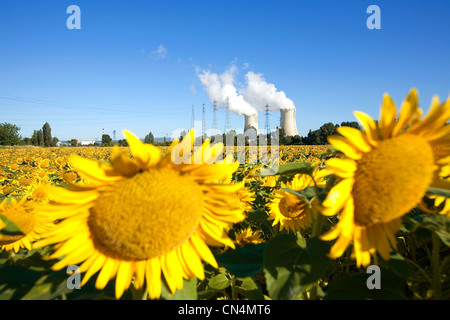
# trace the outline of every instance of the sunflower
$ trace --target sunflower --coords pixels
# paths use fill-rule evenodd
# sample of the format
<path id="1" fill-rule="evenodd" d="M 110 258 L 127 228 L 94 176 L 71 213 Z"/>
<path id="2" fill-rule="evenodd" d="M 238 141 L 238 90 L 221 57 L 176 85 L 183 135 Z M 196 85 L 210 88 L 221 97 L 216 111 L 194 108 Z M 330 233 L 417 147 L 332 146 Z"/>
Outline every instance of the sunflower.
<path id="1" fill-rule="evenodd" d="M 277 177 L 275 176 L 267 176 L 263 178 L 263 182 L 261 186 L 264 187 L 275 187 L 277 183 Z"/>
<path id="2" fill-rule="evenodd" d="M 160 298 L 163 277 L 171 293 L 183 287 L 183 279 L 199 278 L 204 279 L 202 260 L 217 268 L 217 263 L 208 246 L 229 246 L 234 248 L 234 243 L 224 231 L 245 218 L 239 203 L 238 193 L 243 184 L 223 184 L 237 169 L 239 164 L 214 163 L 223 149 L 223 144 L 210 145 L 206 140 L 197 152 L 192 153 L 195 135 L 193 130 L 180 142 L 175 140 L 166 156 L 162 157 L 158 148 L 151 145 L 144 144 L 130 132 L 123 130 L 133 158 L 129 157 L 128 152 L 115 147 L 109 162 L 88 160 L 75 155 L 69 161 L 80 175 L 88 177 L 91 183 L 87 186 L 72 184 L 69 189 L 54 187 L 49 196 L 54 202 L 49 205 L 43 205 L 40 210 L 53 213 L 55 217 L 62 220 L 36 247 L 56 244 L 56 250 L 50 258 L 64 257 L 53 266 L 54 271 L 81 262 L 80 271 L 85 272 L 81 285 L 85 284 L 97 271 L 96 289 L 102 290 L 112 278 L 116 278 L 115 287 L 116 299 L 120 298 L 132 282 L 137 289 L 146 288 L 150 298 Z"/>
<path id="3" fill-rule="evenodd" d="M 434 195 L 427 195 L 424 199 L 431 200 L 433 208 L 432 210 L 424 201 L 417 206 L 425 212 L 433 214 L 438 214 L 445 215 L 450 217 L 450 199 L 442 196 Z M 441 168 L 439 175 L 441 178 L 447 181 L 450 181 L 450 164 Z"/>
<path id="4" fill-rule="evenodd" d="M 53 222 L 50 216 L 44 213 L 38 213 L 34 211 L 33 203 L 24 198 L 18 201 L 14 198 L 11 198 L 9 202 L 6 198 L 0 205 L 0 214 L 4 216 L 9 220 L 16 224 L 22 233 L 23 234 L 11 235 L 4 235 L 0 236 L 0 250 L 8 251 L 12 250 L 17 253 L 21 247 L 30 250 L 32 248 L 31 244 L 38 239 L 39 239 L 41 234 L 50 230 L 53 226 Z"/>
<path id="5" fill-rule="evenodd" d="M 271 201 L 269 204 L 269 220 L 273 220 L 273 226 L 279 223 L 279 231 L 285 229 L 288 231 L 290 230 L 295 233 L 297 231 L 308 228 L 312 222 L 310 203 L 299 197 L 287 191 L 281 190 L 277 190 L 271 197 Z M 282 183 L 281 187 L 297 191 L 301 191 L 308 187 L 314 187 L 316 182 L 317 186 L 323 186 L 324 182 L 323 178 L 317 170 L 312 177 L 310 175 L 302 174 L 296 174 L 290 182 L 286 183 Z"/>
<path id="6" fill-rule="evenodd" d="M 264 240 L 260 231 L 253 231 L 251 227 L 250 226 L 245 229 L 238 231 L 235 235 L 235 242 L 240 245 L 243 246 L 250 243 L 254 244 L 258 244 L 263 242 Z"/>
<path id="7" fill-rule="evenodd" d="M 247 212 L 251 212 L 253 211 L 252 204 L 255 199 L 255 192 L 254 192 L 248 188 L 244 187 L 246 188 L 242 188 L 239 192 L 239 196 L 240 200 L 239 204 L 242 209 Z M 242 183 L 245 183 L 245 179 L 244 182 Z"/>
<path id="8" fill-rule="evenodd" d="M 339 238 L 331 249 L 329 255 L 333 258 L 340 257 L 353 240 L 353 253 L 358 266 L 368 266 L 372 255 L 375 260 L 377 251 L 383 259 L 388 260 L 391 247 L 396 249 L 395 234 L 401 226 L 401 217 L 419 204 L 429 187 L 434 187 L 450 189 L 450 183 L 439 178 L 439 168 L 447 164 L 450 153 L 450 126 L 445 124 L 450 117 L 450 100 L 441 104 L 437 97 L 433 97 L 430 109 L 427 115 L 421 119 L 422 111 L 418 107 L 418 95 L 416 90 L 412 89 L 404 101 L 398 117 L 396 107 L 388 94 L 384 95 L 378 123 L 362 112 L 354 112 L 355 116 L 362 123 L 363 131 L 348 127 L 339 127 L 338 132 L 343 136 L 330 136 L 328 140 L 333 146 L 342 151 L 345 157 L 327 160 L 327 171 L 341 179 L 330 191 L 322 204 L 323 208 L 322 213 L 328 217 L 340 213 L 339 221 L 335 228 L 322 235 L 322 240 L 331 240 Z"/>
<path id="9" fill-rule="evenodd" d="M 51 184 L 50 178 L 46 177 L 43 179 L 36 179 L 32 185 L 28 189 L 28 195 L 29 199 L 31 199 L 37 202 L 48 202 L 48 195 Z"/>

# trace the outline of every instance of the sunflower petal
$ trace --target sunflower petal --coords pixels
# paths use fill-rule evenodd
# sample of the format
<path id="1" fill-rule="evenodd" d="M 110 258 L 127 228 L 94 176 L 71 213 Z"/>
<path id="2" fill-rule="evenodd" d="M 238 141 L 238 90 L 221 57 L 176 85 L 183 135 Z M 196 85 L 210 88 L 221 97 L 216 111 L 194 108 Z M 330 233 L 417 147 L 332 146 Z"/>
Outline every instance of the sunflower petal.
<path id="1" fill-rule="evenodd" d="M 390 137 L 396 122 L 396 107 L 390 96 L 386 93 L 383 98 L 383 101 L 380 116 L 379 127 L 381 135 L 386 139 Z"/>

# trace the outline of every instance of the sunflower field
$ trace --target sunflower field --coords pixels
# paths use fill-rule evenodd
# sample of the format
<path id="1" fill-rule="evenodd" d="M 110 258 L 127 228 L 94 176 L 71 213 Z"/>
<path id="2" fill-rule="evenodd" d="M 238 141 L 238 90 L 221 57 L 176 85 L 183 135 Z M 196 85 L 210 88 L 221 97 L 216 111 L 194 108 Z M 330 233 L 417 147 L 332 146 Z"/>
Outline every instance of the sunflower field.
<path id="1" fill-rule="evenodd" d="M 237 151 L 225 154 L 222 143 L 212 144 L 207 140 L 198 148 L 194 148 L 194 131 L 168 147 L 158 147 L 143 143 L 130 131 L 123 131 L 130 147 L 73 147 L 47 148 L 29 147 L 0 149 L 0 299 L 5 300 L 159 300 L 341 300 L 345 299 L 420 300 L 449 300 L 450 293 L 450 99 L 442 103 L 435 97 L 426 115 L 419 107 L 417 90 L 412 89 L 398 109 L 388 94 L 384 96 L 378 122 L 362 112 L 354 112 L 363 130 L 340 126 L 338 136 L 328 136 L 329 146 L 279 146 L 278 168 L 262 163 L 249 164 L 236 162 Z"/>

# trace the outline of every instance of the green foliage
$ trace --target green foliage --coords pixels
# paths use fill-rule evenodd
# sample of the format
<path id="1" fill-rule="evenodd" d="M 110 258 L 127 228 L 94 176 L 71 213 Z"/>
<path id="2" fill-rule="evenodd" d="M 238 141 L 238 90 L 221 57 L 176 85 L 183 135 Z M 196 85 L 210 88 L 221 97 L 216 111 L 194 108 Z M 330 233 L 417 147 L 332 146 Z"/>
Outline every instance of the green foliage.
<path id="1" fill-rule="evenodd" d="M 20 143 L 21 138 L 19 134 L 20 128 L 14 124 L 8 123 L 4 123 L 0 124 L 0 145 L 16 145 Z"/>
<path id="2" fill-rule="evenodd" d="M 332 135 L 336 135 L 338 134 L 336 130 L 339 126 L 332 123 L 326 123 L 323 125 L 317 130 L 312 131 L 310 130 L 307 136 L 303 140 L 304 144 L 311 145 L 321 145 L 328 144 L 327 137 L 327 136 Z"/>
<path id="3" fill-rule="evenodd" d="M 433 232 L 439 237 L 444 244 L 450 247 L 450 217 L 448 216 L 436 214 L 429 214 L 417 211 L 413 214 L 409 215 L 409 221 L 413 223 L 413 229 L 420 228 L 424 228 Z"/>
<path id="4" fill-rule="evenodd" d="M 295 162 L 282 164 L 275 168 L 270 168 L 263 170 L 261 170 L 261 176 L 280 175 L 287 175 L 292 176 L 296 174 L 306 174 L 311 175 L 315 169 L 309 162 L 305 161 L 301 161 L 299 162 Z"/>
<path id="5" fill-rule="evenodd" d="M 71 147 L 76 147 L 78 144 L 78 140 L 76 139 L 71 139 L 70 142 Z"/>
<path id="6" fill-rule="evenodd" d="M 237 245 L 236 249 L 230 249 L 226 250 L 223 254 L 216 256 L 216 259 L 220 265 L 224 267 L 232 274 L 238 277 L 250 277 L 262 272 L 263 268 L 263 253 L 265 248 L 265 244 L 264 243 L 260 244 L 248 244 L 242 247 Z"/>
<path id="7" fill-rule="evenodd" d="M 107 134 L 103 134 L 102 137 L 102 146 L 111 146 L 112 142 L 112 138 Z"/>
<path id="8" fill-rule="evenodd" d="M 127 147 L 128 145 L 127 141 L 124 139 L 119 139 L 117 142 L 118 145 L 122 147 Z"/>
<path id="9" fill-rule="evenodd" d="M 272 299 L 292 299 L 302 294 L 313 286 L 320 280 L 332 263 L 327 257 L 328 252 L 330 247 L 328 243 L 321 241 L 316 238 L 311 238 L 305 241 L 299 233 L 297 237 L 291 235 L 282 234 L 272 239 L 268 244 L 264 256 L 264 265 L 268 291 Z"/>
<path id="10" fill-rule="evenodd" d="M 43 125 L 42 129 L 43 139 L 43 144 L 45 147 L 49 147 L 52 146 L 52 142 L 51 128 L 48 122 L 47 122 Z"/>
<path id="11" fill-rule="evenodd" d="M 154 137 L 152 133 L 150 131 L 150 133 L 146 135 L 144 139 L 144 143 L 150 144 L 154 144 Z"/>

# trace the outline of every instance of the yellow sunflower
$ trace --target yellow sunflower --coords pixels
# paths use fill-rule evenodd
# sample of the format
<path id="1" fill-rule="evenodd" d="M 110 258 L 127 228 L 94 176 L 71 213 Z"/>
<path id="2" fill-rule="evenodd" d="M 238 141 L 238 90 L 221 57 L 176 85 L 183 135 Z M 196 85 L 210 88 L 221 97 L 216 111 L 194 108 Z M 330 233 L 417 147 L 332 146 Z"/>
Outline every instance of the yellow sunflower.
<path id="1" fill-rule="evenodd" d="M 283 229 L 290 230 L 295 233 L 297 231 L 308 228 L 312 222 L 310 203 L 287 191 L 277 189 L 271 197 L 271 201 L 269 204 L 269 220 L 273 220 L 273 226 L 279 223 L 279 230 L 282 231 Z M 317 170 L 314 174 L 314 180 L 311 176 L 304 174 L 297 174 L 289 183 L 282 183 L 281 187 L 299 191 L 303 190 L 308 187 L 314 187 L 316 182 L 317 186 L 324 186 L 324 180 Z"/>
<path id="2" fill-rule="evenodd" d="M 255 199 L 255 193 L 249 189 L 245 187 L 246 188 L 242 188 L 239 192 L 239 196 L 240 200 L 239 204 L 242 209 L 247 212 L 249 212 L 253 211 L 252 204 Z M 245 180 L 242 182 L 245 183 Z"/>
<path id="3" fill-rule="evenodd" d="M 245 229 L 238 231 L 235 235 L 235 239 L 236 243 L 242 246 L 252 243 L 255 244 L 262 243 L 264 240 L 260 231 L 253 231 L 250 226 Z"/>
<path id="4" fill-rule="evenodd" d="M 432 195 L 427 195 L 426 198 L 433 200 L 433 205 L 434 209 L 430 209 L 423 201 L 419 206 L 420 209 L 426 212 L 433 214 L 438 214 L 445 215 L 450 217 L 450 199 L 442 196 Z M 441 168 L 439 175 L 441 178 L 447 181 L 450 181 L 450 164 Z"/>
<path id="5" fill-rule="evenodd" d="M 32 184 L 28 190 L 28 197 L 33 200 L 39 202 L 43 201 L 48 202 L 48 195 L 51 185 L 51 180 L 47 177 L 43 178 L 45 179 L 36 179 L 33 184 Z"/>
<path id="6" fill-rule="evenodd" d="M 57 270 L 73 264 L 80 264 L 80 271 L 85 273 L 81 285 L 85 284 L 99 270 L 95 285 L 97 289 L 102 290 L 111 279 L 116 278 L 115 293 L 118 300 L 133 281 L 136 289 L 146 287 L 150 298 L 159 298 L 161 293 L 162 275 L 172 293 L 183 287 L 183 279 L 197 278 L 204 279 L 202 260 L 217 268 L 217 263 L 208 246 L 229 246 L 234 248 L 234 244 L 224 231 L 245 218 L 239 203 L 238 193 L 243 184 L 225 184 L 220 182 L 229 179 L 239 164 L 213 163 L 223 150 L 223 143 L 211 146 L 207 140 L 197 152 L 191 153 L 195 136 L 193 130 L 179 143 L 175 140 L 166 156 L 162 157 L 158 148 L 151 145 L 144 144 L 130 132 L 124 131 L 133 159 L 128 156 L 129 152 L 115 148 L 109 162 L 99 162 L 74 156 L 69 161 L 80 175 L 88 177 L 91 183 L 87 186 L 72 184 L 70 189 L 54 188 L 49 194 L 54 203 L 42 206 L 40 210 L 53 213 L 55 217 L 62 220 L 36 247 L 56 244 L 57 249 L 50 258 L 64 257 L 52 267 Z"/>
<path id="7" fill-rule="evenodd" d="M 275 187 L 277 183 L 277 176 L 267 176 L 263 178 L 263 184 L 260 186 L 265 187 Z"/>
<path id="8" fill-rule="evenodd" d="M 0 250 L 8 251 L 12 250 L 17 253 L 21 247 L 30 250 L 32 248 L 31 244 L 38 239 L 39 239 L 41 234 L 50 230 L 53 226 L 53 222 L 51 217 L 44 213 L 37 213 L 34 209 L 33 203 L 24 198 L 18 201 L 14 198 L 10 198 L 10 202 L 6 198 L 0 205 L 0 214 L 4 216 L 9 220 L 16 224 L 17 227 L 21 230 L 22 234 L 18 235 L 0 235 Z"/>
<path id="9" fill-rule="evenodd" d="M 398 118 L 396 106 L 389 96 L 385 93 L 378 123 L 362 112 L 355 112 L 356 118 L 361 122 L 364 131 L 348 127 L 341 127 L 337 130 L 342 136 L 329 136 L 329 142 L 345 154 L 342 159 L 334 158 L 327 161 L 327 172 L 342 179 L 330 191 L 322 204 L 324 208 L 322 213 L 327 216 L 333 216 L 340 212 L 339 222 L 334 228 L 322 236 L 323 241 L 339 238 L 333 246 L 329 254 L 333 258 L 340 257 L 352 241 L 354 255 L 358 266 L 368 266 L 372 256 L 376 259 L 377 251 L 385 261 L 389 259 L 391 247 L 396 248 L 395 234 L 401 226 L 401 217 L 420 203 L 429 186 L 450 189 L 450 183 L 438 178 L 439 168 L 447 163 L 450 152 L 450 126 L 445 124 L 450 117 L 450 100 L 442 104 L 437 97 L 433 98 L 430 110 L 423 119 L 422 112 L 418 107 L 418 95 L 416 90 L 412 89 L 403 103 Z"/>

